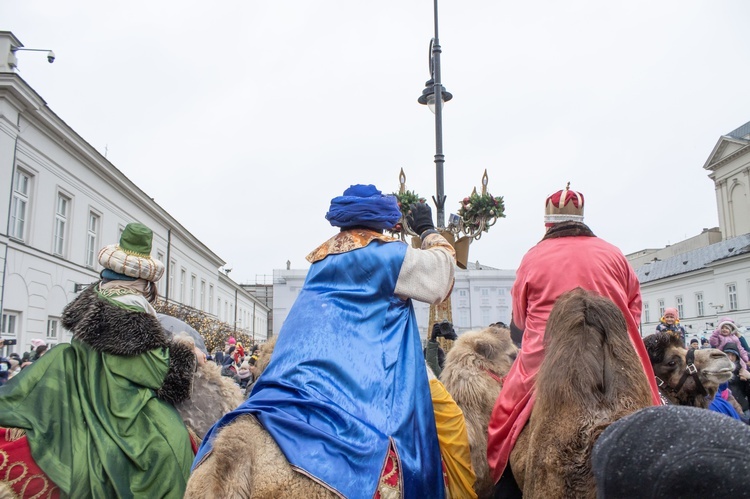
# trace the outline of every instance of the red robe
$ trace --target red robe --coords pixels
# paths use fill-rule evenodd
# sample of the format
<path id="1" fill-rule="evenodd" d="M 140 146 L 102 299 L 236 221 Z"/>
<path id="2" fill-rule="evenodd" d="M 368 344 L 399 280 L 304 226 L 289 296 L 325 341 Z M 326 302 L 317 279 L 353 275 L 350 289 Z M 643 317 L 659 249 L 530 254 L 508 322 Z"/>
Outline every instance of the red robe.
<path id="1" fill-rule="evenodd" d="M 562 294 L 579 286 L 587 290 L 596 292 L 612 300 L 624 314 L 631 340 L 641 360 L 652 390 L 654 405 L 661 403 L 649 357 L 639 333 L 639 325 L 642 305 L 639 282 L 630 264 L 618 248 L 596 237 L 574 236 L 545 239 L 527 252 L 520 264 L 512 290 L 513 308 L 512 318 L 515 325 L 524 330 L 521 350 L 505 379 L 502 390 L 494 406 L 488 429 L 488 463 L 496 483 L 500 479 L 519 434 L 530 417 L 534 401 L 534 379 L 544 357 L 543 338 L 547 320 L 557 298 Z"/>

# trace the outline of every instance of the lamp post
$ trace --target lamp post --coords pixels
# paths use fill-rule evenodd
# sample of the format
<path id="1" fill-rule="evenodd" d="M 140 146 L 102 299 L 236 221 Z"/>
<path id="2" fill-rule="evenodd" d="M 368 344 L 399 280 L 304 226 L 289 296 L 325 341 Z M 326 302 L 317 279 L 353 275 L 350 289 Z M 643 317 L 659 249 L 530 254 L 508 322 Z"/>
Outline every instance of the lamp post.
<path id="1" fill-rule="evenodd" d="M 437 227 L 445 228 L 445 212 L 444 208 L 446 197 L 444 193 L 444 167 L 445 157 L 443 153 L 442 126 L 442 113 L 443 103 L 452 99 L 453 95 L 443 87 L 441 81 L 441 69 L 440 60 L 441 48 L 438 35 L 438 0 L 433 0 L 434 8 L 434 37 L 430 40 L 429 60 L 430 78 L 425 84 L 425 88 L 418 99 L 419 103 L 428 106 L 435 116 L 435 141 L 436 151 L 434 157 L 436 172 L 436 194 L 433 199 L 437 209 L 436 217 Z"/>

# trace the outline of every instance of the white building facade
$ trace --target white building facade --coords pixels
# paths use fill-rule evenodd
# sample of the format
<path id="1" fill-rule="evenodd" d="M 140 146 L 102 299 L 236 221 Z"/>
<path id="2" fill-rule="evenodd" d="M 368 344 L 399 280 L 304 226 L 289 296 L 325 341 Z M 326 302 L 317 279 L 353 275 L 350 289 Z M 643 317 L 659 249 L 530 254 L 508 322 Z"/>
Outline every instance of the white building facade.
<path id="1" fill-rule="evenodd" d="M 496 322 L 503 322 L 509 325 L 512 311 L 510 290 L 515 279 L 515 271 L 495 269 L 476 262 L 468 264 L 466 270 L 457 269 L 454 287 L 451 296 L 451 308 L 454 326 L 458 334 L 471 330 L 480 329 Z M 273 270 L 273 332 L 274 336 L 278 333 L 305 280 L 308 270 L 300 269 Z M 413 301 L 421 338 L 426 340 L 429 321 L 429 304 Z"/>
<path id="2" fill-rule="evenodd" d="M 120 234 L 128 223 L 138 221 L 154 231 L 152 256 L 166 264 L 166 273 L 158 284 L 159 295 L 170 302 L 194 308 L 249 333 L 256 332 L 259 341 L 265 340 L 270 309 L 218 270 L 225 262 L 194 236 L 65 123 L 15 71 L 16 59 L 13 50 L 23 46 L 12 33 L 0 31 L 0 223 L 0 288 L 1 334 L 3 339 L 17 339 L 18 346 L 5 351 L 28 351 L 33 339 L 43 339 L 51 344 L 69 341 L 70 335 L 59 326 L 62 310 L 84 286 L 97 280 L 101 267 L 97 261 L 98 251 L 105 245 L 118 242 Z"/>
<path id="3" fill-rule="evenodd" d="M 719 216 L 719 228 L 706 229 L 698 236 L 661 250 L 645 250 L 627 256 L 639 275 L 643 299 L 642 332 L 644 336 L 653 333 L 666 307 L 676 307 L 690 338 L 710 335 L 721 317 L 729 317 L 743 327 L 750 326 L 750 121 L 719 139 L 704 166 L 714 182 Z"/>

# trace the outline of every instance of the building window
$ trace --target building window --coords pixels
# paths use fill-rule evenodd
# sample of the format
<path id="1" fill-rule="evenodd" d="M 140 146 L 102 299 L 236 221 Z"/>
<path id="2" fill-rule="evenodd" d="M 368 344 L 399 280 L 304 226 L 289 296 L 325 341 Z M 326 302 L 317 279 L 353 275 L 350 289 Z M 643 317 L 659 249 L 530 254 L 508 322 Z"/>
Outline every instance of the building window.
<path id="1" fill-rule="evenodd" d="M 704 310 L 704 308 L 703 293 L 700 292 L 695 294 L 697 315 L 700 317 L 705 315 Z"/>
<path id="2" fill-rule="evenodd" d="M 59 319 L 57 318 L 49 317 L 47 323 L 47 339 L 54 340 L 58 340 Z"/>
<path id="3" fill-rule="evenodd" d="M 682 296 L 677 296 L 676 299 L 678 313 L 678 317 L 680 318 L 684 318 L 685 316 L 684 311 L 683 300 Z"/>
<path id="4" fill-rule="evenodd" d="M 14 177 L 10 219 L 10 236 L 20 240 L 24 240 L 27 218 L 29 211 L 29 206 L 31 182 L 31 176 L 20 170 L 16 170 Z"/>
<path id="5" fill-rule="evenodd" d="M 197 279 L 195 275 L 191 275 L 190 290 L 190 305 L 191 307 L 195 307 L 195 301 L 196 285 Z"/>
<path id="6" fill-rule="evenodd" d="M 201 311 L 205 310 L 205 300 L 206 282 L 205 280 L 201 280 L 200 291 L 200 309 Z"/>
<path id="7" fill-rule="evenodd" d="M 213 314 L 213 310 L 214 292 L 214 287 L 211 283 L 211 285 L 209 285 L 209 289 L 208 302 L 209 308 L 208 312 L 212 314 Z"/>
<path id="8" fill-rule="evenodd" d="M 100 220 L 99 215 L 93 212 L 89 212 L 89 215 L 87 231 L 87 241 L 85 266 L 93 269 L 96 261 L 97 252 L 99 248 L 99 243 L 98 239 Z"/>
<path id="9" fill-rule="evenodd" d="M 174 260 L 170 260 L 169 273 L 168 294 L 173 300 L 175 299 L 174 295 L 175 289 L 174 290 L 175 276 L 175 268 L 176 264 Z"/>
<path id="10" fill-rule="evenodd" d="M 649 304 L 646 302 L 644 302 L 643 304 L 644 322 L 649 324 L 650 320 L 650 315 Z"/>
<path id="11" fill-rule="evenodd" d="M 57 200 L 55 218 L 53 246 L 53 253 L 59 256 L 64 256 L 65 242 L 70 201 L 70 199 L 61 193 L 57 193 Z"/>
<path id="12" fill-rule="evenodd" d="M 18 321 L 18 313 L 14 312 L 7 311 L 2 314 L 2 318 L 1 331 L 3 337 L 16 338 L 16 325 Z"/>
<path id="13" fill-rule="evenodd" d="M 728 305 L 729 305 L 728 310 L 738 310 L 738 304 L 737 291 L 736 284 L 728 284 L 726 287 L 727 291 Z"/>
<path id="14" fill-rule="evenodd" d="M 488 308 L 482 308 L 481 311 L 481 319 L 482 327 L 486 327 L 487 326 L 491 323 L 490 318 L 490 309 Z"/>
<path id="15" fill-rule="evenodd" d="M 217 317 L 220 321 L 222 319 L 221 314 L 221 298 L 218 298 L 217 301 Z"/>
<path id="16" fill-rule="evenodd" d="M 660 318 L 664 316 L 665 307 L 663 299 L 662 299 L 657 300 L 659 316 Z"/>
<path id="17" fill-rule="evenodd" d="M 180 303 L 184 304 L 185 302 L 186 271 L 183 267 L 181 270 L 180 277 L 180 296 L 179 294 L 180 300 L 179 298 Z"/>
<path id="18" fill-rule="evenodd" d="M 469 324 L 469 311 L 467 310 L 459 310 L 458 313 L 458 317 L 460 322 L 457 324 L 461 327 L 471 327 L 471 324 Z"/>

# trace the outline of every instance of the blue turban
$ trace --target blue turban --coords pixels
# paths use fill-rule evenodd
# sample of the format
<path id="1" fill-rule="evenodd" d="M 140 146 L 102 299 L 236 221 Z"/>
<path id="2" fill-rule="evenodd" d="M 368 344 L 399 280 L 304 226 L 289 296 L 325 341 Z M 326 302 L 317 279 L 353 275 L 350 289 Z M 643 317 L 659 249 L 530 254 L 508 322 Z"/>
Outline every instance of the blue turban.
<path id="1" fill-rule="evenodd" d="M 371 228 L 377 230 L 392 229 L 399 221 L 402 215 L 395 196 L 382 194 L 374 185 L 357 184 L 351 186 L 344 191 L 343 195 L 332 199 L 326 218 L 333 226 L 340 227 L 345 229 L 358 226 Z"/>

